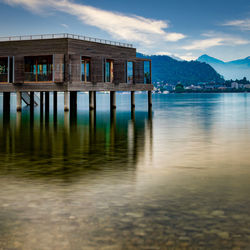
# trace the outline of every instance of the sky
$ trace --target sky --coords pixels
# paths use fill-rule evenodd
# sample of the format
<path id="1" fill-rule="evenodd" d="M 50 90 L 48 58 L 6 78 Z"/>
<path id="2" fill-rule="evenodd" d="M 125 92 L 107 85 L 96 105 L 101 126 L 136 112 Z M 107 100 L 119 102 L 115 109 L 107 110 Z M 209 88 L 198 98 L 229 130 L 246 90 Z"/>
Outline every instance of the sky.
<path id="1" fill-rule="evenodd" d="M 129 43 L 136 47 L 138 52 L 147 54 L 170 55 L 178 57 L 184 60 L 194 60 L 204 53 L 225 61 L 233 60 L 250 56 L 250 0 L 244 0 L 166 0 L 128 0 L 124 1 L 108 0 L 0 0 L 0 20 L 2 24 L 0 30 L 0 36 L 62 33 L 66 33 L 82 35 Z"/>

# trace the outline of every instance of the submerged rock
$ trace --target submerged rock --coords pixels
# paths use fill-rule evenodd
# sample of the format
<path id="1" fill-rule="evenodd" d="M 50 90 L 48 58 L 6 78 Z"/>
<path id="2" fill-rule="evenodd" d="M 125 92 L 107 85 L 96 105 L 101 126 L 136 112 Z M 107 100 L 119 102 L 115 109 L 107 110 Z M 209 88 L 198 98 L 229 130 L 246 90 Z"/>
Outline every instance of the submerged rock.
<path id="1" fill-rule="evenodd" d="M 136 218 L 140 218 L 144 216 L 144 213 L 136 212 L 129 212 L 127 213 L 126 214 L 126 215 L 132 217 Z"/>
<path id="2" fill-rule="evenodd" d="M 213 216 L 220 216 L 218 217 L 223 216 L 224 216 L 225 212 L 224 214 L 224 211 L 220 210 L 215 210 L 210 214 Z"/>
<path id="3" fill-rule="evenodd" d="M 185 236 L 181 236 L 180 238 L 179 236 L 179 240 L 183 242 L 189 242 L 190 240 L 190 238 Z"/>
<path id="4" fill-rule="evenodd" d="M 217 234 L 220 238 L 228 240 L 226 239 L 229 239 L 229 233 L 227 232 L 217 232 Z"/>

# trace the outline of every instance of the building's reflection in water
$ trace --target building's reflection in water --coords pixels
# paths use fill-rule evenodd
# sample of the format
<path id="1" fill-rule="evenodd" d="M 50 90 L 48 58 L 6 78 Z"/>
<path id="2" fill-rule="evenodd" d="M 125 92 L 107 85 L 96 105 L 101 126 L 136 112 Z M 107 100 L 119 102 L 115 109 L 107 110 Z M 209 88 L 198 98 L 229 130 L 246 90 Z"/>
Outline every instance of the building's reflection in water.
<path id="1" fill-rule="evenodd" d="M 115 110 L 105 112 L 87 111 L 73 114 L 69 112 L 46 115 L 43 120 L 43 112 L 36 113 L 26 110 L 16 114 L 15 119 L 5 117 L 2 122 L 0 144 L 2 155 L 0 155 L 1 161 L 0 168 L 8 162 L 8 167 L 3 168 L 14 175 L 40 176 L 58 178 L 65 176 L 77 178 L 80 174 L 85 174 L 91 170 L 95 169 L 104 170 L 106 169 L 118 171 L 126 171 L 126 169 L 136 169 L 137 160 L 139 155 L 144 154 L 146 140 L 152 141 L 152 123 L 151 114 L 149 117 L 147 112 L 119 112 Z M 137 142 L 140 137 L 140 143 Z"/>

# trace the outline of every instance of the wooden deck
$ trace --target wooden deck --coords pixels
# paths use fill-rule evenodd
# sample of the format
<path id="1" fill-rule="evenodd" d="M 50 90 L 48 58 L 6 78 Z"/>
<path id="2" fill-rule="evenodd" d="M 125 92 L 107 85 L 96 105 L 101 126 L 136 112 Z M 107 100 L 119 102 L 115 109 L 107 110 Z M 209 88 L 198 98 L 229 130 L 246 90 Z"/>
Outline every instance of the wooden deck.
<path id="1" fill-rule="evenodd" d="M 111 83 L 84 83 L 80 82 L 73 85 L 72 85 L 68 83 L 34 83 L 12 84 L 8 83 L 0 84 L 0 92 L 41 92 L 41 91 L 45 92 L 56 91 L 60 92 L 69 91 L 77 91 L 81 92 L 92 91 L 152 91 L 153 89 L 153 85 L 151 84 L 135 84 L 121 83 L 117 84 Z"/>

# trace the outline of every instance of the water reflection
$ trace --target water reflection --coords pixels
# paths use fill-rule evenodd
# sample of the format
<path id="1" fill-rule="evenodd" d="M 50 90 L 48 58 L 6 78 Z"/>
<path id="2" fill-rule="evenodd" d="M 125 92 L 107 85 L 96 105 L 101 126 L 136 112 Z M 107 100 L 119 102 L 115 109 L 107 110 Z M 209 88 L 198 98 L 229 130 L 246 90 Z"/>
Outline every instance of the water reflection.
<path id="1" fill-rule="evenodd" d="M 250 109 L 247 105 L 250 95 L 241 94 L 233 95 L 153 95 L 154 112 L 147 112 L 147 95 L 136 95 L 136 110 L 130 111 L 129 95 L 117 95 L 117 111 L 109 113 L 109 96 L 100 94 L 97 99 L 97 111 L 88 111 L 88 99 L 86 94 L 79 97 L 77 114 L 63 113 L 63 105 L 58 105 L 56 124 L 52 107 L 46 120 L 37 107 L 31 120 L 29 108 L 24 107 L 22 115 L 12 111 L 7 119 L 0 111 L 0 249 L 166 249 L 247 249 L 250 244 L 250 189 L 249 180 Z"/>
<path id="2" fill-rule="evenodd" d="M 3 121 L 3 125 L 0 129 L 0 149 L 2 161 L 0 165 L 5 167 L 0 167 L 0 173 L 4 174 L 8 173 L 15 176 L 27 176 L 59 178 L 67 176 L 73 178 L 83 174 L 96 170 L 102 170 L 106 168 L 113 169 L 116 171 L 126 171 L 127 168 L 132 169 L 136 169 L 136 162 L 139 155 L 144 152 L 144 143 L 146 134 L 152 134 L 152 127 L 147 125 L 149 121 L 147 112 L 136 112 L 136 119 L 130 119 L 130 112 L 122 112 L 116 113 L 116 109 L 109 112 L 100 112 L 97 116 L 96 111 L 85 111 L 78 113 L 65 112 L 58 120 L 54 120 L 56 114 L 50 114 L 49 118 L 42 119 L 42 113 L 40 113 L 40 119 L 36 119 L 33 112 L 28 112 L 17 113 L 15 119 L 8 118 Z M 137 137 L 140 137 L 140 144 L 137 143 Z M 149 133 L 144 133 L 147 129 L 151 130 Z"/>

